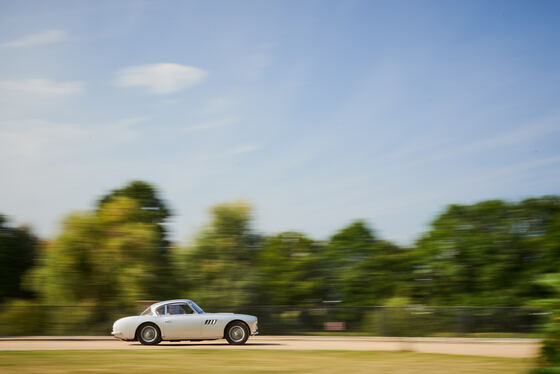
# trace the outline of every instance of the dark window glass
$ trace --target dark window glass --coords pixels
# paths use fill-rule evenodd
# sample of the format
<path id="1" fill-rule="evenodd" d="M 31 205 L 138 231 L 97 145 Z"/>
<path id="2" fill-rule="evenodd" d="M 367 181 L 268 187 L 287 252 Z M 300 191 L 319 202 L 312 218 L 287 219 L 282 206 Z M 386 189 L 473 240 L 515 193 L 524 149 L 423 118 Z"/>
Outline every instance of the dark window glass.
<path id="1" fill-rule="evenodd" d="M 156 309 L 156 315 L 161 316 L 159 315 L 164 315 L 165 313 L 165 306 L 161 306 Z"/>
<path id="2" fill-rule="evenodd" d="M 192 314 L 193 312 L 191 308 L 188 305 L 184 304 L 171 304 L 166 307 L 168 307 L 167 314 L 171 315 Z"/>

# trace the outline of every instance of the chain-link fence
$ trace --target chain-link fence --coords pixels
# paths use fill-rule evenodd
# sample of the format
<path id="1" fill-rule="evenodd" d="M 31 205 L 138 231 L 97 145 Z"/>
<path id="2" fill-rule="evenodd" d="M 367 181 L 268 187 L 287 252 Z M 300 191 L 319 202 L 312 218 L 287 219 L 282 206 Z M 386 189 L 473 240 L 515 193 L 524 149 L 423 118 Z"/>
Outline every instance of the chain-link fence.
<path id="1" fill-rule="evenodd" d="M 358 307 L 338 306 L 332 307 L 298 308 L 266 307 L 247 308 L 242 312 L 259 316 L 259 325 L 263 333 L 280 334 L 341 333 L 358 335 L 381 336 L 459 336 L 478 335 L 482 336 L 517 335 L 538 335 L 549 314 L 537 310 L 514 307 L 434 307 L 424 306 L 390 307 L 376 306 Z"/>
<path id="2" fill-rule="evenodd" d="M 390 307 L 373 306 L 365 307 L 337 306 L 321 306 L 314 307 L 265 306 L 242 308 L 222 307 L 212 308 L 206 312 L 234 312 L 254 315 L 259 318 L 259 329 L 261 334 L 339 334 L 381 336 L 535 336 L 539 334 L 548 317 L 547 313 L 532 309 L 513 307 L 434 307 L 424 306 Z M 138 314 L 143 308 L 118 307 L 114 306 L 38 306 L 27 305 L 6 307 L 0 314 L 0 336 L 33 335 L 110 335 L 113 321 L 125 316 Z"/>

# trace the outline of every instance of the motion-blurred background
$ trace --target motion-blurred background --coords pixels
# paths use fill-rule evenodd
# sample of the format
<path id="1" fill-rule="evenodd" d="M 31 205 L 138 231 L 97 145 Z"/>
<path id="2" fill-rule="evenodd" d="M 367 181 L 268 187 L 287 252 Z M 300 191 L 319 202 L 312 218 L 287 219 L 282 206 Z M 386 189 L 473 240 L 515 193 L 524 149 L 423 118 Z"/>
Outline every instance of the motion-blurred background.
<path id="1" fill-rule="evenodd" d="M 559 2 L 548 1 L 257 2 L 248 1 L 2 2 L 0 13 L 0 335 L 108 334 L 115 318 L 137 312 L 151 302 L 172 298 L 191 298 L 208 311 L 247 312 L 258 316 L 262 333 L 354 334 L 393 336 L 542 336 L 556 316 L 560 286 L 560 121 L 560 32 L 558 26 Z"/>

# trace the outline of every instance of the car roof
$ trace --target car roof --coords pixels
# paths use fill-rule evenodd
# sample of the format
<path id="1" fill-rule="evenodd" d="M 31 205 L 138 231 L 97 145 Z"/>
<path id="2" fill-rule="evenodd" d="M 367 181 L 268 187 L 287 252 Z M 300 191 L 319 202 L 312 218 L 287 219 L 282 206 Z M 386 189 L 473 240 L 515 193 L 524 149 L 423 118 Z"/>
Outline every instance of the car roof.
<path id="1" fill-rule="evenodd" d="M 166 304 L 175 303 L 191 303 L 192 301 L 188 299 L 173 299 L 171 300 L 167 300 L 155 303 L 150 306 L 150 308 L 154 309 Z"/>

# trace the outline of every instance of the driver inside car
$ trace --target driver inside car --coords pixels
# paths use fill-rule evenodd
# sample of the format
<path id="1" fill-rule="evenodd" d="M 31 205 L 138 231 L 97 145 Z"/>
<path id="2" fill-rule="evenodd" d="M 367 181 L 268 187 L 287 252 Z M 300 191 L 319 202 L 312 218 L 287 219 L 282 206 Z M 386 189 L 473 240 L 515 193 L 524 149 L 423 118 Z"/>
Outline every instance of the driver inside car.
<path id="1" fill-rule="evenodd" d="M 169 305 L 168 308 L 168 314 L 171 315 L 186 314 L 184 310 L 178 305 Z"/>

